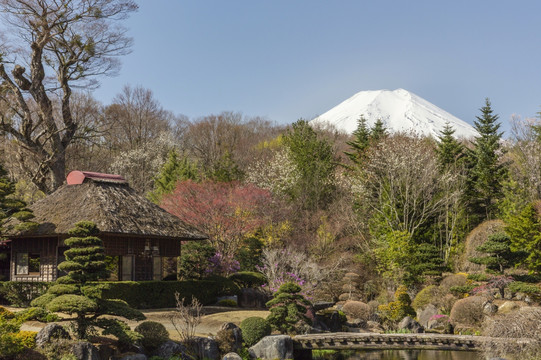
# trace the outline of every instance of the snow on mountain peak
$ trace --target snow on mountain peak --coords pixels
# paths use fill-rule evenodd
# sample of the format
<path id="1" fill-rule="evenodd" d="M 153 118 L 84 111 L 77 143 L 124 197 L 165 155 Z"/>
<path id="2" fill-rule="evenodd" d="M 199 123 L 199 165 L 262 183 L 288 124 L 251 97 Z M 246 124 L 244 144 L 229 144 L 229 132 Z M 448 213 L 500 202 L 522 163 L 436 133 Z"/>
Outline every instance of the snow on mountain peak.
<path id="1" fill-rule="evenodd" d="M 357 122 L 362 114 L 367 121 L 367 125 L 371 128 L 378 119 L 382 120 L 389 132 L 414 132 L 420 135 L 438 137 L 447 122 L 455 129 L 455 138 L 472 138 L 478 135 L 476 131 L 472 126 L 420 97 L 406 90 L 400 88 L 393 91 L 385 90 L 361 91 L 328 111 L 312 120 L 312 124 L 321 124 L 330 123 L 340 130 L 350 134 L 357 128 Z"/>

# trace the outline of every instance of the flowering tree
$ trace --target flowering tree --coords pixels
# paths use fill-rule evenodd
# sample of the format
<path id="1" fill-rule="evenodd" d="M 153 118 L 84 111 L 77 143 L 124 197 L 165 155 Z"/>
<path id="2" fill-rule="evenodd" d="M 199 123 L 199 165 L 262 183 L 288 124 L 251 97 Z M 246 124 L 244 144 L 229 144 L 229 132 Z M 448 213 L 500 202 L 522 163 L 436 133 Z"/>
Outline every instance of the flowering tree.
<path id="1" fill-rule="evenodd" d="M 161 206 L 166 210 L 188 223 L 192 224 L 207 234 L 212 245 L 221 256 L 226 259 L 236 255 L 241 246 L 243 239 L 268 222 L 267 211 L 273 200 L 270 192 L 259 188 L 253 185 L 246 185 L 235 182 L 229 183 L 206 181 L 199 183 L 190 180 L 179 182 L 173 192 L 162 199 Z"/>

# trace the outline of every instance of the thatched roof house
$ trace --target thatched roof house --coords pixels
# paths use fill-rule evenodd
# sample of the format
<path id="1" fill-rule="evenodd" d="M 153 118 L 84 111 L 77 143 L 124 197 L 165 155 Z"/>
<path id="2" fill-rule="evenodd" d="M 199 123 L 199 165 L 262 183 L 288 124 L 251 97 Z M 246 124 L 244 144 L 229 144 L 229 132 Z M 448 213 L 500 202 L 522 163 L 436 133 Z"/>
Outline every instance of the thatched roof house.
<path id="1" fill-rule="evenodd" d="M 126 280 L 142 280 L 161 279 L 164 274 L 164 258 L 177 257 L 180 253 L 180 241 L 206 239 L 205 235 L 135 192 L 122 177 L 115 175 L 75 171 L 68 174 L 67 183 L 45 198 L 29 206 L 35 216 L 33 220 L 41 225 L 31 233 L 12 233 L 8 235 L 11 241 L 11 280 L 53 281 L 58 277 L 56 265 L 63 260 L 64 240 L 68 237 L 67 232 L 79 221 L 86 220 L 96 223 L 105 246 L 106 254 L 114 258 L 113 262 L 118 262 L 116 278 Z"/>

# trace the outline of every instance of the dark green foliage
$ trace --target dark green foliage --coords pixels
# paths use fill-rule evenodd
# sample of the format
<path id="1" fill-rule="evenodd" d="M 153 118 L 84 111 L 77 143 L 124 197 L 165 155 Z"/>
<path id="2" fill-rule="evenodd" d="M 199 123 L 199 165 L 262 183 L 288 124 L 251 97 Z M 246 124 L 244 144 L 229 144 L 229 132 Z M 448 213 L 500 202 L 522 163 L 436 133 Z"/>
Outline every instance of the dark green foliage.
<path id="1" fill-rule="evenodd" d="M 159 204 L 163 196 L 172 192 L 176 186 L 177 182 L 190 179 L 193 180 L 198 180 L 199 176 L 197 166 L 190 161 L 187 156 L 179 158 L 179 154 L 173 149 L 169 154 L 167 160 L 154 180 L 154 190 L 149 193 L 147 197 L 156 204 Z"/>
<path id="2" fill-rule="evenodd" d="M 467 279 L 479 282 L 484 282 L 489 280 L 490 278 L 490 276 L 486 274 L 480 273 L 482 274 L 468 274 Z"/>
<path id="3" fill-rule="evenodd" d="M 136 326 L 134 330 L 138 333 L 142 335 L 141 343 L 145 348 L 146 350 L 150 352 L 154 350 L 169 339 L 169 335 L 164 325 L 160 323 L 152 321 L 144 321 Z"/>
<path id="4" fill-rule="evenodd" d="M 190 241 L 185 244 L 183 244 L 180 258 L 179 275 L 181 280 L 202 279 L 206 276 L 206 271 L 209 267 L 209 260 L 216 252 L 215 248 L 210 245 L 208 241 Z"/>
<path id="5" fill-rule="evenodd" d="M 373 127 L 371 129 L 371 135 L 370 133 L 373 142 L 378 142 L 388 135 L 387 130 L 382 120 L 378 119 L 375 123 Z"/>
<path id="6" fill-rule="evenodd" d="M 474 289 L 479 285 L 475 284 L 467 284 L 469 285 L 457 286 L 453 286 L 449 288 L 449 291 L 454 295 L 458 297 L 462 297 L 465 295 L 470 293 Z"/>
<path id="7" fill-rule="evenodd" d="M 245 271 L 255 271 L 257 266 L 261 266 L 261 257 L 264 246 L 264 242 L 255 236 L 251 236 L 243 239 L 241 248 L 239 250 L 236 258 L 239 262 L 240 270 Z"/>
<path id="8" fill-rule="evenodd" d="M 289 151 L 291 159 L 299 173 L 299 179 L 297 183 L 292 185 L 288 191 L 289 198 L 299 205 L 302 209 L 309 210 L 313 210 L 325 208 L 332 200 L 335 190 L 334 180 L 335 176 L 336 161 L 332 144 L 324 138 L 319 137 L 306 120 L 301 119 L 294 123 L 283 137 L 283 143 Z"/>
<path id="9" fill-rule="evenodd" d="M 207 172 L 206 175 L 208 178 L 216 182 L 229 182 L 241 180 L 243 178 L 244 174 L 237 164 L 234 160 L 230 152 L 226 151 L 213 165 Z"/>
<path id="10" fill-rule="evenodd" d="M 6 282 L 0 283 L 2 290 L 3 295 L 8 302 L 10 304 L 17 307 L 28 307 L 33 300 L 38 297 L 44 294 L 47 290 L 51 284 L 47 282 L 28 282 L 10 281 Z"/>
<path id="11" fill-rule="evenodd" d="M 238 306 L 237 301 L 230 299 L 223 299 L 217 302 L 217 306 L 228 307 L 236 307 Z"/>
<path id="12" fill-rule="evenodd" d="M 366 152 L 370 146 L 371 134 L 369 129 L 367 125 L 367 121 L 362 114 L 357 122 L 357 127 L 353 134 L 353 141 L 345 143 L 351 147 L 350 152 L 344 152 L 348 157 L 354 164 L 362 164 L 366 159 Z"/>
<path id="13" fill-rule="evenodd" d="M 518 293 L 524 293 L 530 295 L 538 295 L 541 293 L 541 289 L 536 285 L 518 281 L 513 281 L 515 282 L 511 282 L 508 286 L 509 289 L 513 294 Z"/>
<path id="14" fill-rule="evenodd" d="M 93 288 L 96 293 L 95 296 L 104 299 L 120 299 L 128 303 L 131 307 L 139 309 L 173 308 L 176 306 L 175 299 L 175 292 L 180 293 L 182 298 L 189 299 L 193 297 L 197 299 L 204 305 L 210 305 L 216 303 L 218 297 L 230 293 L 236 294 L 238 288 L 230 280 L 224 283 L 223 278 L 211 280 L 163 281 L 144 281 L 140 282 L 126 281 L 102 282 L 98 283 Z"/>
<path id="15" fill-rule="evenodd" d="M 26 208 L 26 203 L 19 199 L 15 199 L 13 195 L 15 191 L 15 185 L 9 178 L 7 172 L 1 164 L 0 167 L 0 235 L 6 231 L 4 221 L 12 217 L 20 221 L 18 224 L 14 226 L 14 230 L 19 231 L 30 232 L 37 228 L 38 224 L 34 222 L 30 221 L 34 216 L 30 210 Z"/>
<path id="16" fill-rule="evenodd" d="M 460 142 L 455 139 L 454 134 L 456 130 L 451 127 L 449 123 L 446 123 L 445 127 L 441 132 L 439 136 L 439 141 L 437 145 L 436 151 L 438 158 L 438 162 L 441 171 L 443 171 L 455 168 L 461 160 L 464 155 L 464 146 Z"/>
<path id="17" fill-rule="evenodd" d="M 267 283 L 267 279 L 263 274 L 255 272 L 243 271 L 245 272 L 238 272 L 231 275 L 228 278 L 233 281 L 241 288 L 257 288 L 266 283 Z"/>
<path id="18" fill-rule="evenodd" d="M 306 314 L 308 310 L 312 305 L 300 292 L 301 288 L 297 284 L 289 282 L 281 285 L 279 289 L 274 295 L 273 299 L 266 303 L 266 306 L 270 308 L 270 313 L 266 320 L 271 324 L 273 329 L 285 334 L 297 334 L 305 332 L 306 328 L 312 325 L 312 321 Z"/>
<path id="19" fill-rule="evenodd" d="M 427 243 L 423 243 L 417 246 L 416 246 L 408 266 L 408 275 L 406 283 L 410 283 L 412 284 L 420 282 L 427 276 L 440 276 L 445 269 L 444 262 L 437 248 L 433 245 Z"/>
<path id="20" fill-rule="evenodd" d="M 488 269 L 502 273 L 506 269 L 515 265 L 524 255 L 522 252 L 513 252 L 511 249 L 511 240 L 510 236 L 503 232 L 499 232 L 488 236 L 488 239 L 482 245 L 477 247 L 477 251 L 488 254 L 486 255 L 488 256 L 471 258 L 468 260 L 474 263 L 486 265 Z"/>
<path id="21" fill-rule="evenodd" d="M 505 231 L 511 236 L 511 248 L 516 251 L 524 251 L 527 255 L 522 259 L 521 263 L 525 264 L 529 270 L 539 273 L 541 270 L 541 222 L 538 214 L 535 208 L 532 204 L 528 204 L 524 208 L 518 215 L 513 215 L 508 217 Z"/>
<path id="22" fill-rule="evenodd" d="M 503 150 L 501 143 L 503 133 L 498 131 L 500 127 L 498 120 L 498 115 L 493 114 L 493 112 L 490 101 L 486 98 L 485 106 L 480 109 L 482 115 L 477 117 L 477 121 L 474 121 L 475 128 L 479 134 L 475 139 L 473 150 L 469 151 L 466 159 L 469 164 L 468 179 L 466 187 L 470 209 L 481 221 L 485 219 L 492 219 L 496 213 L 498 202 L 503 196 L 502 186 L 507 177 L 507 168 L 501 161 Z"/>
<path id="23" fill-rule="evenodd" d="M 242 337 L 246 346 L 250 347 L 254 345 L 262 339 L 262 338 L 271 334 L 271 326 L 268 321 L 263 318 L 259 317 L 248 317 L 241 322 L 240 327 L 242 333 Z"/>
<path id="24" fill-rule="evenodd" d="M 57 266 L 68 274 L 58 279 L 57 283 L 50 287 L 48 292 L 31 303 L 35 306 L 40 306 L 52 312 L 60 312 L 73 315 L 72 328 L 77 339 L 86 339 L 94 332 L 95 327 L 103 329 L 103 335 L 115 335 L 121 343 L 131 343 L 141 336 L 130 330 L 126 323 L 118 319 L 99 318 L 104 315 L 112 315 L 140 321 L 145 318 L 142 313 L 129 307 L 125 301 L 114 299 L 103 299 L 95 284 L 90 283 L 107 277 L 105 258 L 101 239 L 95 236 L 100 232 L 93 222 L 79 222 L 68 232 L 72 237 L 66 240 L 65 244 L 71 248 L 65 251 L 66 260 Z"/>

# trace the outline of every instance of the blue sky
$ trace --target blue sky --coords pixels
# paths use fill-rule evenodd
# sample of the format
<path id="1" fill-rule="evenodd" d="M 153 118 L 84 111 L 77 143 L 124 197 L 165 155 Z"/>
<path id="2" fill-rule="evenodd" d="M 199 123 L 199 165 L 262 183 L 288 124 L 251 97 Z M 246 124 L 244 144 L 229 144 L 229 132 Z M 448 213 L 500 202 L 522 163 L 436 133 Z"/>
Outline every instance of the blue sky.
<path id="1" fill-rule="evenodd" d="M 93 94 L 107 105 L 126 83 L 150 88 L 165 109 L 194 118 L 223 111 L 238 111 L 250 116 L 264 116 L 281 124 L 291 123 L 300 118 L 310 119 L 328 110 L 359 91 L 403 88 L 413 92 L 467 122 L 472 123 L 486 97 L 490 98 L 505 131 L 512 113 L 530 118 L 541 110 L 541 27 L 539 23 L 541 1 L 467 1 L 313 0 L 307 1 L 207 0 L 140 0 L 140 9 L 125 22 L 134 41 L 133 53 L 122 58 L 123 66 L 118 77 L 103 78 L 101 87 Z"/>

